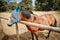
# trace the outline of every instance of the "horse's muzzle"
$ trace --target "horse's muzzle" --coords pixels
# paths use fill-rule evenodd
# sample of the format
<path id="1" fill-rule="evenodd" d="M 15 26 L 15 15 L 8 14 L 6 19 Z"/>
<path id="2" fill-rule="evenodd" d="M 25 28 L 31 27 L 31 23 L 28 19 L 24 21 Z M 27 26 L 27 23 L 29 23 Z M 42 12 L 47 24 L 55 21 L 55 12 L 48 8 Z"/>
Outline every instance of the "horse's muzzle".
<path id="1" fill-rule="evenodd" d="M 13 25 L 6 24 L 10 27 Z"/>

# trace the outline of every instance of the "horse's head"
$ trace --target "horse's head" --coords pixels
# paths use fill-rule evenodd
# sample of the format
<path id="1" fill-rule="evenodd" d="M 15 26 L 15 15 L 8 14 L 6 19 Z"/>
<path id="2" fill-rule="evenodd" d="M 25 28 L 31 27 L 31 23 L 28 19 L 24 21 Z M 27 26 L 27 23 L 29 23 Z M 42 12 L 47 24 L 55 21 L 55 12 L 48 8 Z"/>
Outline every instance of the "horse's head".
<path id="1" fill-rule="evenodd" d="M 11 26 L 16 23 L 20 21 L 20 8 L 18 6 L 12 13 L 8 21 L 7 25 L 10 26 Z"/>
<path id="2" fill-rule="evenodd" d="M 12 26 L 14 24 L 18 22 L 20 22 L 20 20 L 24 20 L 24 21 L 29 19 L 30 17 L 31 12 L 27 11 L 28 10 L 20 9 L 18 6 L 12 13 L 9 19 L 7 24 L 8 26 Z"/>
<path id="3" fill-rule="evenodd" d="M 31 12 L 30 12 L 26 10 L 22 9 L 21 13 L 20 14 L 20 19 L 24 21 L 28 21 L 28 18 L 29 20 L 31 16 Z"/>

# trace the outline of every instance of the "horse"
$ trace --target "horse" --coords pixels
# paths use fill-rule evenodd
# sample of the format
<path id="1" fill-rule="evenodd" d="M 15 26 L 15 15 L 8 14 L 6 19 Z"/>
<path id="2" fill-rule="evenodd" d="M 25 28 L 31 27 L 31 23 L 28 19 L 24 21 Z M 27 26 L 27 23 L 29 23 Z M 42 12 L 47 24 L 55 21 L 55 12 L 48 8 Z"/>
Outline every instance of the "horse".
<path id="1" fill-rule="evenodd" d="M 15 14 L 14 11 L 10 17 L 10 19 L 9 19 L 7 24 L 8 26 L 12 26 L 14 24 L 21 21 L 20 20 L 26 21 L 26 22 L 33 22 L 33 23 L 37 23 L 38 24 L 48 25 L 49 26 L 57 27 L 57 21 L 56 18 L 52 14 L 45 14 L 40 16 L 38 16 L 39 15 L 33 14 L 33 12 L 32 11 L 24 10 L 24 9 L 19 9 L 19 8 L 16 8 L 19 9 L 19 13 L 16 13 L 16 15 L 15 16 L 12 15 Z M 36 40 L 38 40 L 38 31 L 42 31 L 46 29 L 42 29 L 42 28 L 34 27 L 34 26 L 26 25 L 27 28 L 31 32 L 31 35 L 32 35 L 32 40 L 34 40 L 34 36 L 36 37 Z M 50 29 L 48 35 L 46 38 L 48 38 L 50 34 L 51 30 Z M 17 18 L 15 16 L 17 16 L 17 14 L 20 15 L 18 16 L 19 18 Z M 17 19 L 19 19 L 19 21 Z M 16 20 L 17 20 L 17 21 Z"/>

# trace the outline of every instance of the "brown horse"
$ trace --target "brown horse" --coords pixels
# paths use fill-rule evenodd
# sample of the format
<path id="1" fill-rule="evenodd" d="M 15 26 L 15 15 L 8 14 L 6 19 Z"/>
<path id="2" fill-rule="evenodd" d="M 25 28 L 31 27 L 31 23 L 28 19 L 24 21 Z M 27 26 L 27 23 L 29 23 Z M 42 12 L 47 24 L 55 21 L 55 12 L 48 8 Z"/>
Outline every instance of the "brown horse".
<path id="1" fill-rule="evenodd" d="M 20 16 L 21 20 L 25 21 L 30 22 L 41 24 L 47 25 L 51 26 L 56 27 L 57 23 L 56 25 L 57 22 L 54 16 L 50 14 L 47 14 L 39 16 L 33 14 L 33 13 L 26 10 L 22 10 L 20 13 Z M 27 27 L 29 31 L 31 31 L 32 36 L 32 40 L 34 40 L 34 34 L 36 36 L 36 40 L 38 40 L 38 31 L 41 30 L 39 31 L 43 30 L 45 30 L 37 27 L 36 27 L 28 25 L 25 26 Z M 45 38 L 48 38 L 51 31 L 52 30 L 50 30 L 47 37 Z"/>
<path id="2" fill-rule="evenodd" d="M 57 22 L 54 16 L 50 14 L 47 14 L 39 16 L 34 14 L 33 13 L 33 12 L 21 9 L 18 17 L 19 17 L 18 20 L 20 18 L 22 20 L 27 22 L 31 22 L 39 24 L 47 25 L 50 26 L 57 27 Z M 38 40 L 38 31 L 41 30 L 39 31 L 45 30 L 37 27 L 36 27 L 28 25 L 25 26 L 27 27 L 29 31 L 31 31 L 32 36 L 32 40 L 34 40 L 34 34 L 36 38 L 36 40 Z M 15 23 L 17 19 L 16 18 L 14 18 L 11 14 L 11 16 L 8 22 L 8 25 L 11 25 Z M 48 38 L 51 31 L 50 29 L 48 35 L 46 38 Z M 17 17 L 17 12 L 16 15 Z M 15 15 L 15 14 L 14 13 L 14 15 Z"/>

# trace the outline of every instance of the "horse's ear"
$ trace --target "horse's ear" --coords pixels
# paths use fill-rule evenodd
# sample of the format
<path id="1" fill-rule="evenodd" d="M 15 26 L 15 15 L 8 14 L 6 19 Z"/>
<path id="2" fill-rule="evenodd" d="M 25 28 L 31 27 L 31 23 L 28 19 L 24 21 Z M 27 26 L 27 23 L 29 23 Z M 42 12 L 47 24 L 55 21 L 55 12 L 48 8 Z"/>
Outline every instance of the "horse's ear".
<path id="1" fill-rule="evenodd" d="M 15 11 L 16 9 L 16 11 L 20 11 L 20 7 L 18 7 L 20 6 L 16 7 Z"/>

